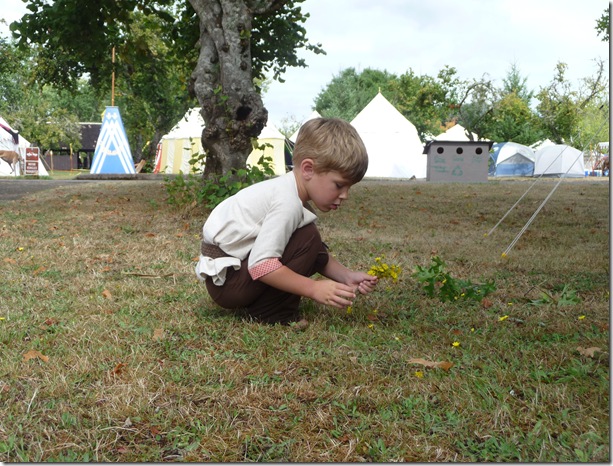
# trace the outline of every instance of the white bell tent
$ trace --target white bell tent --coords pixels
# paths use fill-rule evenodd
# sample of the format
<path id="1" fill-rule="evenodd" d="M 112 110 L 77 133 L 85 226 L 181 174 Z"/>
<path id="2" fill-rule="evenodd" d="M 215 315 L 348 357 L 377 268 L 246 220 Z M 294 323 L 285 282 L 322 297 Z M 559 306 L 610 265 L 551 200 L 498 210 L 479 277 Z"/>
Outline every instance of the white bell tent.
<path id="1" fill-rule="evenodd" d="M 435 137 L 434 136 L 434 140 L 441 141 L 470 141 L 470 138 L 468 136 L 468 132 L 462 125 L 456 124 L 444 132 Z M 479 136 L 475 133 L 471 132 L 472 140 L 477 141 L 479 140 Z"/>
<path id="2" fill-rule="evenodd" d="M 427 155 L 423 153 L 423 144 L 414 125 L 401 114 L 382 94 L 378 93 L 371 101 L 351 122 L 361 137 L 366 147 L 369 157 L 369 165 L 365 177 L 378 178 L 426 178 Z"/>

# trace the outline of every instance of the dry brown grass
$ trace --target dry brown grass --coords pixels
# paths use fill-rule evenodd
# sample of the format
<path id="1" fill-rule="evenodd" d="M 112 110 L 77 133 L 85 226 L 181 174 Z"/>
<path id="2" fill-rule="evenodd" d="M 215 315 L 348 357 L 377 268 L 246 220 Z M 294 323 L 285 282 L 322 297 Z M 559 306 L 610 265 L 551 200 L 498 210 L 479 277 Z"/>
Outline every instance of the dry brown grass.
<path id="1" fill-rule="evenodd" d="M 0 206 L 0 259 L 4 277 L 0 309 L 0 461 L 347 461 L 609 461 L 609 184 L 603 180 L 565 181 L 506 259 L 500 256 L 557 180 L 541 180 L 492 235 L 484 236 L 533 181 L 510 180 L 475 185 L 364 181 L 353 188 L 350 201 L 338 212 L 320 217 L 322 236 L 340 260 L 350 266 L 367 270 L 378 256 L 404 270 L 399 283 L 384 283 L 374 295 L 358 300 L 351 315 L 305 301 L 303 311 L 312 324 L 301 334 L 288 327 L 259 325 L 228 316 L 213 305 L 192 272 L 205 213 L 177 211 L 167 205 L 162 182 L 115 181 L 61 188 Z M 428 266 L 432 253 L 443 258 L 452 276 L 471 280 L 494 279 L 498 289 L 485 303 L 468 302 L 444 303 L 426 296 L 411 275 L 417 265 Z M 544 291 L 559 301 L 565 287 L 575 292 L 582 302 L 565 305 L 539 302 Z M 449 372 L 408 363 L 414 357 L 454 363 Z M 576 348 L 601 347 L 592 357 L 581 354 Z"/>

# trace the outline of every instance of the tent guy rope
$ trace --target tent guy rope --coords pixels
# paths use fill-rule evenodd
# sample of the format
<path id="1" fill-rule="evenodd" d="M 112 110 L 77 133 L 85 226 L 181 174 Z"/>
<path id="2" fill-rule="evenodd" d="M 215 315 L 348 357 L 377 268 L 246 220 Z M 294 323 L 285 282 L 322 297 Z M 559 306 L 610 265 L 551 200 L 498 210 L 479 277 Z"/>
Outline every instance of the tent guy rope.
<path id="1" fill-rule="evenodd" d="M 589 145 L 591 143 L 599 136 L 607 120 L 603 120 L 603 122 L 598 130 L 593 135 L 580 153 L 569 167 L 565 174 L 560 176 L 560 180 L 556 183 L 550 192 L 536 210 L 502 254 L 502 258 L 506 258 L 511 250 L 528 228 L 564 179 L 574 165 L 583 154 Z M 528 188 L 526 191 L 508 211 L 503 216 L 489 232 L 483 236 L 489 236 L 502 222 L 527 194 L 543 175 L 548 170 L 546 169 Z M 560 157 L 566 148 L 565 147 L 551 163 L 547 168 L 551 167 L 556 160 Z M 602 105 L 599 109 L 603 109 Z"/>

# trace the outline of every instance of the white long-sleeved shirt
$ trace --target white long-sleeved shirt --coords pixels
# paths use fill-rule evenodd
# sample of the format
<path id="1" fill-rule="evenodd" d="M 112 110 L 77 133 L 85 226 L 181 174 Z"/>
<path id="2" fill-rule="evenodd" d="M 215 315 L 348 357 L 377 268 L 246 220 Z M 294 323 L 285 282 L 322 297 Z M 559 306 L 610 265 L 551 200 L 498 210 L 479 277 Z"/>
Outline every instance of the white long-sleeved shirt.
<path id="1" fill-rule="evenodd" d="M 240 268 L 240 262 L 249 256 L 248 266 L 251 276 L 256 279 L 282 266 L 279 261 L 294 231 L 316 220 L 316 215 L 305 207 L 299 197 L 294 173 L 290 172 L 278 177 L 258 183 L 245 188 L 221 203 L 211 212 L 203 227 L 203 238 L 206 243 L 218 246 L 230 256 L 214 259 L 201 255 L 195 271 L 201 280 L 204 276 L 211 276 L 215 285 L 223 285 L 227 267 Z"/>

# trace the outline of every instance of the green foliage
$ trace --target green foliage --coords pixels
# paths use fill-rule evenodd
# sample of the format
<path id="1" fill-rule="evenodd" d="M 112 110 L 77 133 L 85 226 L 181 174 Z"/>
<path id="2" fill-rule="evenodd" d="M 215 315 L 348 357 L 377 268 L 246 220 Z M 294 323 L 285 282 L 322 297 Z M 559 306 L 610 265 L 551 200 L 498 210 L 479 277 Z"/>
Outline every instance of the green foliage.
<path id="1" fill-rule="evenodd" d="M 541 290 L 541 294 L 540 298 L 531 301 L 530 304 L 535 305 L 539 305 L 554 304 L 559 307 L 572 305 L 581 303 L 581 298 L 577 296 L 576 291 L 571 289 L 570 289 L 568 285 L 565 284 L 558 297 L 545 291 Z"/>
<path id="2" fill-rule="evenodd" d="M 463 83 L 458 79 L 456 69 L 452 67 L 446 67 L 434 78 L 426 75 L 418 76 L 411 70 L 399 76 L 398 80 L 394 83 L 393 88 L 396 94 L 395 106 L 402 114 L 414 124 L 422 140 L 427 136 L 439 134 L 443 129 L 445 123 L 453 120 L 457 115 L 458 100 L 457 95 Z"/>
<path id="3" fill-rule="evenodd" d="M 595 27 L 598 36 L 602 36 L 601 39 L 602 41 L 607 42 L 609 41 L 610 14 L 609 8 L 606 8 L 603 12 L 602 16 L 596 21 L 596 27 Z"/>
<path id="4" fill-rule="evenodd" d="M 340 118 L 350 121 L 381 91 L 390 101 L 396 101 L 394 94 L 391 90 L 392 83 L 397 80 L 396 76 L 387 72 L 368 68 L 359 73 L 353 68 L 347 68 L 334 77 L 328 86 L 318 94 L 315 100 L 315 108 L 322 116 Z"/>
<path id="5" fill-rule="evenodd" d="M 452 277 L 449 273 L 445 272 L 446 263 L 437 256 L 433 256 L 431 265 L 427 268 L 416 266 L 416 272 L 412 275 L 418 282 L 423 283 L 423 289 L 429 297 L 437 297 L 443 302 L 452 302 L 461 299 L 480 301 L 486 296 L 496 290 L 496 286 L 494 280 L 489 280 L 481 284 L 477 284 L 473 283 L 469 280 L 463 280 Z"/>
<path id="6" fill-rule="evenodd" d="M 88 121 L 88 118 L 82 118 L 86 108 L 90 109 L 86 116 L 91 116 L 91 102 L 84 104 L 87 90 L 80 86 L 72 92 L 58 90 L 52 86 L 39 83 L 34 78 L 32 63 L 40 53 L 36 47 L 23 50 L 18 49 L 14 43 L 0 40 L 0 56 L 3 63 L 0 67 L 0 93 L 3 97 L 0 101 L 0 113 L 6 117 L 11 125 L 27 136 L 30 142 L 44 148 L 59 148 L 60 144 L 71 147 L 76 152 L 80 147 L 80 130 L 79 121 Z"/>
<path id="7" fill-rule="evenodd" d="M 608 122 L 607 114 L 596 111 L 595 106 L 603 106 L 608 107 L 608 92 L 607 81 L 604 64 L 601 60 L 596 60 L 596 70 L 591 77 L 583 79 L 579 86 L 574 86 L 567 80 L 566 75 L 568 65 L 562 62 L 557 63 L 555 76 L 551 82 L 546 88 L 542 88 L 537 95 L 539 102 L 537 109 L 539 116 L 539 121 L 547 136 L 552 140 L 558 143 L 564 143 L 582 147 L 594 137 L 595 133 L 581 134 L 581 130 L 587 126 L 594 126 L 593 121 L 588 124 L 586 120 L 593 120 L 595 116 L 600 123 L 597 127 L 601 127 Z M 604 137 L 604 130 L 600 136 Z"/>
<path id="8" fill-rule="evenodd" d="M 165 186 L 168 196 L 168 203 L 182 208 L 194 205 L 199 205 L 211 210 L 224 200 L 246 187 L 274 176 L 271 157 L 261 156 L 256 165 L 249 166 L 245 169 L 241 169 L 210 179 L 203 180 L 200 175 L 188 174 L 184 176 L 182 173 L 173 178 L 165 177 Z M 189 162 L 196 163 L 201 157 L 196 157 Z"/>

